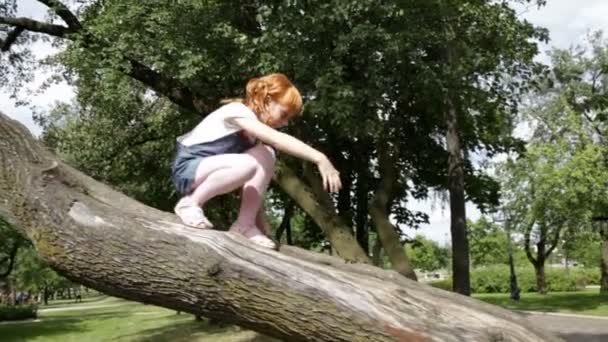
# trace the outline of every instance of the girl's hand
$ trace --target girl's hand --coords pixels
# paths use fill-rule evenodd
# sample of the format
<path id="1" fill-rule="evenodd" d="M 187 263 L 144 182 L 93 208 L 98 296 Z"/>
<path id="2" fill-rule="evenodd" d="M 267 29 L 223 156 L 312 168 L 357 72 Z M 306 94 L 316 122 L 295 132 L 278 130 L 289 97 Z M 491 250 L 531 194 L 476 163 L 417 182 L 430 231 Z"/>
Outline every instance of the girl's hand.
<path id="1" fill-rule="evenodd" d="M 317 163 L 317 166 L 319 170 L 323 180 L 323 186 L 326 191 L 332 192 L 336 192 L 340 190 L 342 185 L 339 177 L 339 173 L 334 167 L 327 157 L 323 156 Z"/>

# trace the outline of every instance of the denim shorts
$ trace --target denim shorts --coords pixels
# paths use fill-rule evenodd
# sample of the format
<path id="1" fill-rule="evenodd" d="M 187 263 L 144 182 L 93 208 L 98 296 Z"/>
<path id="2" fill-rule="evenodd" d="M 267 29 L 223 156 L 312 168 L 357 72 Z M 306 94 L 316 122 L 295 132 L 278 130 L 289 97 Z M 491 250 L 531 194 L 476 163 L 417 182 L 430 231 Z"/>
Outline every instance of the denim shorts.
<path id="1" fill-rule="evenodd" d="M 176 188 L 177 192 L 182 195 L 186 195 L 193 191 L 193 185 L 197 169 L 201 161 L 205 158 L 216 155 L 231 153 L 242 153 L 255 146 L 257 142 L 252 142 L 245 138 L 239 131 L 209 142 L 187 146 L 183 145 L 179 140 L 176 143 L 176 154 L 172 166 L 172 170 L 171 179 Z"/>

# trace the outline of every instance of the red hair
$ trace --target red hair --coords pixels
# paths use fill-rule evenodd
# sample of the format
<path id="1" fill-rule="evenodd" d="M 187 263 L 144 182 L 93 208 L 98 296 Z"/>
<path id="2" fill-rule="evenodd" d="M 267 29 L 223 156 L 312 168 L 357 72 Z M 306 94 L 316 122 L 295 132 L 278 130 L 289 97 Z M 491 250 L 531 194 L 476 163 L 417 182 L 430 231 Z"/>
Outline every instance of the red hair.
<path id="1" fill-rule="evenodd" d="M 299 114 L 302 108 L 302 98 L 300 92 L 284 74 L 278 73 L 274 73 L 249 80 L 246 86 L 246 95 L 243 103 L 254 111 L 259 118 L 264 122 L 269 121 L 266 117 L 268 110 L 269 100 L 273 100 L 287 109 L 289 118 Z"/>

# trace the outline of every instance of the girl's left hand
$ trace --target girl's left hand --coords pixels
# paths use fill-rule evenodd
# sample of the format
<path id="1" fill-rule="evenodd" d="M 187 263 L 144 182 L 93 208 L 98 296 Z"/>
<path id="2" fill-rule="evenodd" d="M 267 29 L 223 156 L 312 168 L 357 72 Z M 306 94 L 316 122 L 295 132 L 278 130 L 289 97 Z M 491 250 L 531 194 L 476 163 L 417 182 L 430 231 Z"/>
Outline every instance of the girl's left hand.
<path id="1" fill-rule="evenodd" d="M 340 180 L 339 173 L 335 168 L 331 162 L 327 158 L 323 158 L 316 164 L 321 174 L 323 181 L 323 186 L 326 191 L 332 192 L 336 192 L 340 190 L 342 185 Z"/>

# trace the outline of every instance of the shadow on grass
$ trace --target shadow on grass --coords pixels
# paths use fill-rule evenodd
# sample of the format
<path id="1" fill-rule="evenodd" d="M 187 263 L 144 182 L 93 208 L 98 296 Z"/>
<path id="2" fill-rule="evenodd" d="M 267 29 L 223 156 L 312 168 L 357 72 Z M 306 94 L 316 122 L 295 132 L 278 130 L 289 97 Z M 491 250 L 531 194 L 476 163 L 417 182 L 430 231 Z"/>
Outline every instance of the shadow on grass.
<path id="1" fill-rule="evenodd" d="M 36 322 L 32 321 L 16 321 L 0 325 L 0 341 L 5 342 L 27 341 L 36 337 L 42 336 L 46 337 L 59 336 L 63 334 L 85 332 L 89 330 L 83 322 L 92 319 L 108 319 L 125 318 L 131 316 L 130 312 L 110 311 L 104 311 L 106 312 L 89 313 L 85 315 L 55 316 L 49 316 L 41 317 L 41 321 Z"/>
<path id="2" fill-rule="evenodd" d="M 17 322 L 13 324 L 6 324 L 0 325 L 0 335 L 3 342 L 27 341 L 33 338 L 41 336 L 47 336 L 60 335 L 69 332 L 80 332 L 85 330 L 79 324 L 84 319 L 72 318 L 66 318 L 64 319 L 59 319 L 42 322 L 31 322 L 25 323 L 21 322 Z"/>
<path id="3" fill-rule="evenodd" d="M 198 322 L 193 320 L 189 321 L 177 322 L 173 324 L 161 327 L 148 329 L 132 334 L 124 335 L 119 338 L 120 341 L 149 342 L 163 342 L 167 341 L 178 342 L 202 341 L 215 342 L 282 342 L 278 340 L 247 330 L 242 330 L 235 326 L 221 327 L 213 326 L 204 321 Z"/>
<path id="4" fill-rule="evenodd" d="M 532 294 L 522 294 L 520 301 L 513 301 L 508 298 L 508 295 L 500 296 L 489 296 L 481 295 L 476 298 L 489 303 L 513 309 L 522 310 L 550 312 L 564 311 L 565 310 L 575 312 L 587 311 L 596 309 L 602 305 L 605 306 L 608 301 L 608 296 L 604 294 L 587 292 L 574 292 L 570 293 L 550 293 L 546 295 Z"/>
<path id="5" fill-rule="evenodd" d="M 600 333 L 601 334 L 588 333 L 590 334 L 584 333 L 566 333 L 562 334 L 557 334 L 567 342 L 604 342 L 608 341 L 608 333 L 604 334 Z"/>

